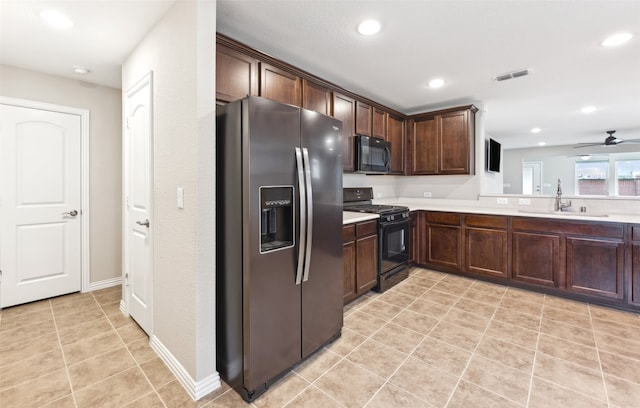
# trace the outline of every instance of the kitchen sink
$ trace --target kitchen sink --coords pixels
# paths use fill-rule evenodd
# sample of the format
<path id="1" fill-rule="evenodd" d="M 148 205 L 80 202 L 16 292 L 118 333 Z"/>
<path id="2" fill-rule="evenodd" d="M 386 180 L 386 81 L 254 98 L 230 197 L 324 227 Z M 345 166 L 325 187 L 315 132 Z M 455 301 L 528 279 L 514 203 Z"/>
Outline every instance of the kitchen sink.
<path id="1" fill-rule="evenodd" d="M 522 213 L 540 214 L 549 215 L 566 216 L 589 217 L 608 217 L 609 215 L 601 213 L 589 212 L 565 211 L 555 211 L 533 210 L 518 210 Z"/>

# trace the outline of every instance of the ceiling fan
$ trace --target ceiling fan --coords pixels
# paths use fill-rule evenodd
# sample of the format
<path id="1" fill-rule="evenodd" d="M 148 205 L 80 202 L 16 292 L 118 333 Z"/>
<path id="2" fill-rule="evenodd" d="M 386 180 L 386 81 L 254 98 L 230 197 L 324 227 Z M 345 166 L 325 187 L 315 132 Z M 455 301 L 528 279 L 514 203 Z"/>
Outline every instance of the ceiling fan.
<path id="1" fill-rule="evenodd" d="M 640 143 L 640 139 L 632 139 L 626 140 L 620 139 L 614 136 L 615 130 L 610 130 L 606 132 L 609 135 L 605 139 L 603 143 L 580 143 L 573 148 L 597 146 L 614 146 L 623 143 Z"/>

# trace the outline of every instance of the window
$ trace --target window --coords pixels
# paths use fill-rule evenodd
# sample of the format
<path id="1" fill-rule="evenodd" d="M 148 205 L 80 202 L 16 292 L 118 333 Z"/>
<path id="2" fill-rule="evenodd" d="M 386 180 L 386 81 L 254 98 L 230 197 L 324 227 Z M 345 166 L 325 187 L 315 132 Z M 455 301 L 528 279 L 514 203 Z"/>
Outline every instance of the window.
<path id="1" fill-rule="evenodd" d="M 607 187 L 608 161 L 580 161 L 576 163 L 576 195 L 607 195 Z"/>
<path id="2" fill-rule="evenodd" d="M 618 196 L 640 196 L 640 159 L 631 159 L 629 160 L 618 160 L 615 162 L 616 182 L 616 189 L 615 194 Z"/>

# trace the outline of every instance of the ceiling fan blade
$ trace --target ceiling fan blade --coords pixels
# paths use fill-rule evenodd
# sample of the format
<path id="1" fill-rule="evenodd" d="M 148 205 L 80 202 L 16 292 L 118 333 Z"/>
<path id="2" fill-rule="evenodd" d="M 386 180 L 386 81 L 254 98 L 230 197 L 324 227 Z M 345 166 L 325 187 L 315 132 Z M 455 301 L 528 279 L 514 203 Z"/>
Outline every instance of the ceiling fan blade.
<path id="1" fill-rule="evenodd" d="M 574 146 L 574 148 L 590 147 L 597 146 L 603 146 L 603 144 L 601 143 L 580 143 Z"/>
<path id="2" fill-rule="evenodd" d="M 627 140 L 622 140 L 618 143 L 626 143 L 635 144 L 640 143 L 640 139 L 629 139 Z"/>

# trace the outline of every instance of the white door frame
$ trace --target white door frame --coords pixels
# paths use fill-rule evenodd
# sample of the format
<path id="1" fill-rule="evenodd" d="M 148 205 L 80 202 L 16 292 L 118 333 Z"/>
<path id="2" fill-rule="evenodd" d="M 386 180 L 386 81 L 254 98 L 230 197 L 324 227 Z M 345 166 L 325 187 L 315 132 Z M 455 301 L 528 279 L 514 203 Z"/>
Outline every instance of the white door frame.
<path id="1" fill-rule="evenodd" d="M 151 115 L 153 115 L 154 102 L 153 71 L 149 71 L 131 86 L 123 92 L 123 131 L 122 156 L 123 160 L 122 185 L 123 189 L 122 248 L 123 294 L 120 309 L 125 315 L 129 316 L 130 288 L 126 274 L 128 273 L 130 257 L 129 250 L 129 235 L 127 231 L 130 220 L 130 215 L 127 209 L 130 172 L 129 164 L 130 154 L 129 150 L 130 140 L 130 135 L 127 128 L 129 109 L 128 95 L 134 94 L 142 88 L 148 85 L 151 91 L 150 98 Z M 149 207 L 148 216 L 153 224 L 154 220 L 154 159 L 154 122 L 152 116 L 150 124 L 150 140 L 149 147 L 150 151 L 149 174 Z M 151 272 L 149 276 L 149 295 L 151 320 L 148 334 L 151 338 L 154 328 L 154 295 L 153 284 L 154 278 L 153 274 L 154 246 L 153 231 L 150 227 L 148 236 L 149 242 L 149 268 Z"/>
<path id="2" fill-rule="evenodd" d="M 90 113 L 88 109 L 78 108 L 41 102 L 15 98 L 0 96 L 0 103 L 7 105 L 76 115 L 80 116 L 81 122 L 81 204 L 80 210 L 82 215 L 81 220 L 81 291 L 86 292 L 90 290 L 90 266 L 89 257 L 90 253 L 89 240 L 90 227 L 89 188 L 89 125 Z"/>

